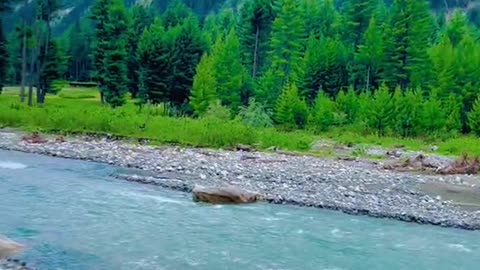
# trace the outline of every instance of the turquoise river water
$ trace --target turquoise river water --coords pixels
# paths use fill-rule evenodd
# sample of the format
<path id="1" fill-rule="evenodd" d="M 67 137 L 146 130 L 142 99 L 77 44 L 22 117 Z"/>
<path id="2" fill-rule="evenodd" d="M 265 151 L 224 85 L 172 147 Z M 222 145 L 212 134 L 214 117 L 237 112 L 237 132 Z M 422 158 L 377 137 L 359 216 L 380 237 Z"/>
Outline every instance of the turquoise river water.
<path id="1" fill-rule="evenodd" d="M 399 269 L 470 270 L 480 269 L 480 232 L 474 232 L 410 224 L 389 220 L 352 216 L 325 210 L 263 204 L 243 206 L 211 206 L 192 203 L 190 195 L 138 184 L 116 180 L 108 176 L 117 168 L 101 164 L 47 157 L 14 152 L 0 151 L 0 233 L 28 245 L 28 250 L 19 257 L 38 269 L 92 270 L 129 269 L 187 269 L 213 270 L 220 269 L 259 269 L 340 270 L 344 269 L 361 270 L 395 270 Z"/>

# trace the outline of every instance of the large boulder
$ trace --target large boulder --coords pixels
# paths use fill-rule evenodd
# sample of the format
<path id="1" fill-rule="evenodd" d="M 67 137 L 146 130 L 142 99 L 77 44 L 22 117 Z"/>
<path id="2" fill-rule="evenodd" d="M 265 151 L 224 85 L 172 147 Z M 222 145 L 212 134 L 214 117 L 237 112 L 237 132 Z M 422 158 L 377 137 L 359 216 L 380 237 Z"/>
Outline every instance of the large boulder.
<path id="1" fill-rule="evenodd" d="M 24 246 L 9 239 L 0 237 L 0 259 L 3 258 L 9 257 L 16 254 L 20 252 L 24 249 Z"/>
<path id="2" fill-rule="evenodd" d="M 256 202 L 260 197 L 256 194 L 234 186 L 216 187 L 209 187 L 195 186 L 192 192 L 193 194 L 193 200 L 196 202 L 202 202 L 214 204 L 239 204 L 252 203 Z"/>

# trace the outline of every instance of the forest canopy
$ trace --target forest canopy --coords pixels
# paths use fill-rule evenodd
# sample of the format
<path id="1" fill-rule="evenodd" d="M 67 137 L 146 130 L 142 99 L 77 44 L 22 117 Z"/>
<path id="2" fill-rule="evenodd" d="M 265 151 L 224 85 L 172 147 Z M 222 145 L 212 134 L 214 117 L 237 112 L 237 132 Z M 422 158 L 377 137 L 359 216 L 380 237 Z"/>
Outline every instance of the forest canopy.
<path id="1" fill-rule="evenodd" d="M 29 96 L 28 103 L 33 105 L 31 92 L 35 85 L 37 103 L 45 103 L 45 96 L 57 94 L 57 81 L 96 82 L 101 94 L 101 101 L 115 108 L 133 99 L 138 106 L 167 104 L 175 115 L 202 117 L 214 113 L 242 119 L 247 123 L 263 126 L 275 125 L 288 130 L 305 128 L 320 132 L 339 126 L 349 126 L 379 134 L 395 134 L 406 137 L 424 135 L 454 134 L 472 132 L 480 134 L 480 44 L 479 15 L 480 5 L 479 1 L 369 0 L 322 0 L 132 1 L 110 0 L 72 1 L 67 5 L 58 0 L 15 1 L 0 0 L 2 18 L 18 14 L 18 20 L 11 31 L 0 33 L 0 85 L 22 85 L 22 100 Z M 30 95 L 24 93 L 30 84 Z M 64 30 L 59 26 L 68 21 Z"/>

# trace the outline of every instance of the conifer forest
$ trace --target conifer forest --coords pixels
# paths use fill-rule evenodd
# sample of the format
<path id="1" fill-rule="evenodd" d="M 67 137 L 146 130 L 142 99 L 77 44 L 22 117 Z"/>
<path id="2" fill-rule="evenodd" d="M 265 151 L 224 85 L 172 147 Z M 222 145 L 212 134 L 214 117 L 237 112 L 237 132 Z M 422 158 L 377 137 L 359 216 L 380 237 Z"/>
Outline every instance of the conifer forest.
<path id="1" fill-rule="evenodd" d="M 362 134 L 402 137 L 452 137 L 464 134 L 480 135 L 480 1 L 466 0 L 188 0 L 79 0 L 73 1 L 51 0 L 0 0 L 0 90 L 15 86 L 15 100 L 6 98 L 7 89 L 0 98 L 0 103 L 19 104 L 17 110 L 31 106 L 48 108 L 49 98 L 60 95 L 65 84 L 90 87 L 99 93 L 97 99 L 84 105 L 85 110 L 94 102 L 112 113 L 126 106 L 135 106 L 135 112 L 163 107 L 168 117 L 200 119 L 210 117 L 239 122 L 253 128 L 273 128 L 284 131 L 305 130 L 316 134 L 338 128 L 348 128 Z"/>

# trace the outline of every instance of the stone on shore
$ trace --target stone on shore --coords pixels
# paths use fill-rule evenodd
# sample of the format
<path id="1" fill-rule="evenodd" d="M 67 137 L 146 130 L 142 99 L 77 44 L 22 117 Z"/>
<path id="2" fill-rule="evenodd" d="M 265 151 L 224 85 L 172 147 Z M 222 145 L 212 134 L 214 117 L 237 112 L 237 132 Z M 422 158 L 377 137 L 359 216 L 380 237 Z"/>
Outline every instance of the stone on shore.
<path id="1" fill-rule="evenodd" d="M 218 187 L 209 187 L 195 186 L 192 192 L 193 194 L 193 200 L 196 202 L 203 202 L 213 204 L 239 204 L 252 203 L 256 202 L 258 198 L 257 194 L 252 193 L 241 188 L 232 186 Z"/>
<path id="2" fill-rule="evenodd" d="M 0 259 L 3 258 L 9 257 L 18 253 L 22 251 L 24 247 L 24 246 L 9 239 L 5 238 L 0 238 Z"/>

